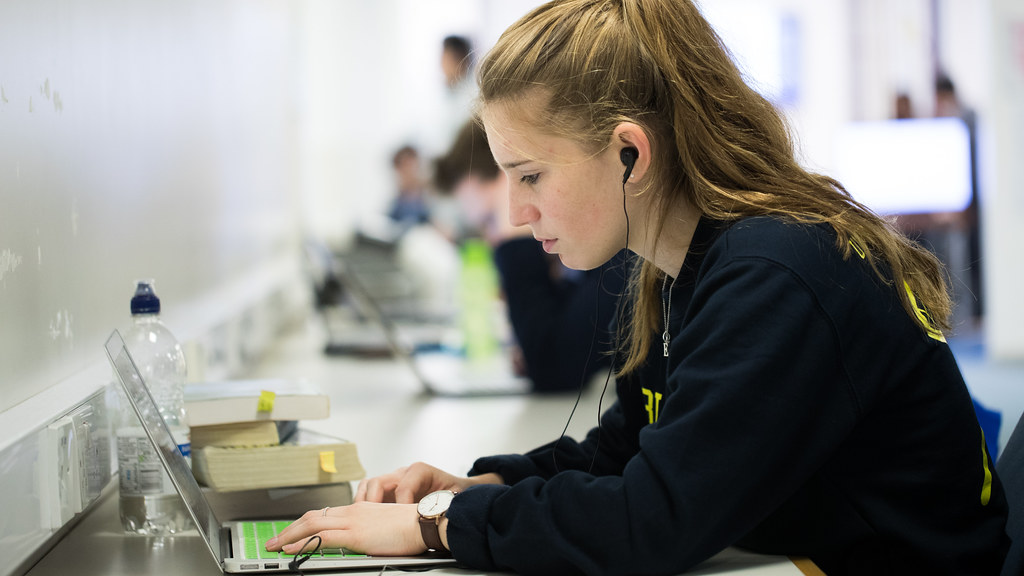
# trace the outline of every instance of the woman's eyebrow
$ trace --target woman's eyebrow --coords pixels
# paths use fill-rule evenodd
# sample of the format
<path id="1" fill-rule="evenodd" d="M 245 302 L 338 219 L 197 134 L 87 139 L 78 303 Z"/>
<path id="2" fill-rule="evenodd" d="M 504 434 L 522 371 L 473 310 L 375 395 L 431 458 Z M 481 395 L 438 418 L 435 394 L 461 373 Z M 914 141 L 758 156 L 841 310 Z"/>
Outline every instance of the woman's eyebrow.
<path id="1" fill-rule="evenodd" d="M 519 161 L 515 161 L 507 163 L 500 164 L 501 168 L 505 170 L 510 170 L 528 162 L 528 160 L 521 160 Z"/>

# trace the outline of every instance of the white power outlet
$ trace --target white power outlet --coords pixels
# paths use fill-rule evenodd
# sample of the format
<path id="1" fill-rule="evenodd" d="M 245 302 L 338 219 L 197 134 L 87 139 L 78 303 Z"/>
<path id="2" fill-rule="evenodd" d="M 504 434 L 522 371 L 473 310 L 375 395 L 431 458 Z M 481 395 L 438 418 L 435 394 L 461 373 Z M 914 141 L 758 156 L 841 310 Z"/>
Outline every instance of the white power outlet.
<path id="1" fill-rule="evenodd" d="M 100 394 L 70 413 L 74 423 L 78 456 L 81 492 L 81 509 L 83 510 L 93 501 L 98 498 L 111 477 L 110 426 L 108 420 L 108 411 L 104 402 L 104 396 Z"/>
<path id="2" fill-rule="evenodd" d="M 58 418 L 40 432 L 40 477 L 44 492 L 41 496 L 43 525 L 55 530 L 60 528 L 98 497 L 111 476 L 111 466 L 109 444 L 109 433 L 104 406 L 104 393 L 100 392 L 82 404 Z"/>
<path id="3" fill-rule="evenodd" d="M 82 510 L 82 484 L 80 450 L 80 439 L 75 427 L 73 417 L 69 414 L 52 423 L 44 430 L 43 443 L 44 449 L 41 455 L 44 484 L 47 488 L 45 499 L 47 503 L 49 524 L 55 530 L 71 519 L 74 515 Z"/>

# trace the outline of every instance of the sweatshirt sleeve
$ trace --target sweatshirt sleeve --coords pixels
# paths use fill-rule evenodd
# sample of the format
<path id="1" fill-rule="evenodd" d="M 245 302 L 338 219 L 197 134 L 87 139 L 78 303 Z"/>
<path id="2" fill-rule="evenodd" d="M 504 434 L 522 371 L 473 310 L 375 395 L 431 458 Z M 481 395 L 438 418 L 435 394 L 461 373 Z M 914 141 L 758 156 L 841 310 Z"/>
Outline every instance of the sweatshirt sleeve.
<path id="1" fill-rule="evenodd" d="M 467 475 L 474 476 L 491 472 L 500 474 L 507 485 L 513 485 L 531 477 L 550 478 L 563 471 L 572 470 L 586 471 L 595 475 L 620 475 L 626 463 L 637 452 L 636 433 L 633 423 L 627 422 L 620 404 L 616 403 L 602 415 L 601 426 L 591 429 L 581 443 L 567 436 L 523 454 L 511 454 L 485 457 L 477 460 Z"/>
<path id="2" fill-rule="evenodd" d="M 507 303 L 510 321 L 525 360 L 527 371 L 536 391 L 574 390 L 600 367 L 608 365 L 605 353 L 610 349 L 611 335 L 608 329 L 618 298 L 624 287 L 622 259 L 617 257 L 600 269 L 585 272 L 579 281 L 556 281 L 552 276 L 549 262 L 539 243 L 530 237 L 506 241 L 495 249 L 494 258 L 501 280 Z"/>
<path id="3" fill-rule="evenodd" d="M 591 474 L 581 470 L 562 471 L 548 477 L 527 476 L 510 486 L 473 488 L 456 497 L 450 510 L 449 538 L 455 558 L 474 568 L 510 570 L 526 574 L 563 574 L 680 573 L 739 540 L 795 491 L 853 427 L 857 412 L 846 379 L 834 327 L 798 274 L 770 261 L 741 258 L 712 266 L 699 282 L 673 336 L 668 377 L 630 382 L 630 389 L 620 390 L 620 398 L 664 394 L 651 423 L 638 432 L 638 450 L 619 473 Z M 519 476 L 543 467 L 518 459 Z"/>

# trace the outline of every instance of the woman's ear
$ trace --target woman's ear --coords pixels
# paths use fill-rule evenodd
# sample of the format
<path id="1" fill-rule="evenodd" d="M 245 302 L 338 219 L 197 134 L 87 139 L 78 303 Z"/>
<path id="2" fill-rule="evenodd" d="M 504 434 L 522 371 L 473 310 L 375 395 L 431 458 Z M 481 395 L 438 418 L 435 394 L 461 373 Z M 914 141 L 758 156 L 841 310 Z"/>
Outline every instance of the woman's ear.
<path id="1" fill-rule="evenodd" d="M 628 182 L 635 183 L 643 179 L 651 165 L 651 152 L 650 141 L 645 132 L 639 125 L 629 122 L 622 122 L 614 129 L 611 143 L 611 147 L 624 166 L 624 176 L 628 177 Z"/>

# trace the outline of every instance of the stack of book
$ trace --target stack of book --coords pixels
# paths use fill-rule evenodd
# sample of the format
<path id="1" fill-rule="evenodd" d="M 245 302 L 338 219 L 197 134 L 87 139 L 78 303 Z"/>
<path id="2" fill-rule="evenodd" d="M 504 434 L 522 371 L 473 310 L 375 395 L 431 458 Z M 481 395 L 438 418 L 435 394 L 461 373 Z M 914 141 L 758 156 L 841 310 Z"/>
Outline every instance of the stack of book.
<path id="1" fill-rule="evenodd" d="M 353 500 L 350 481 L 362 478 L 365 474 L 353 442 L 298 428 L 297 421 L 326 418 L 329 414 L 329 398 L 314 385 L 303 381 L 277 380 L 245 380 L 224 382 L 188 384 L 185 391 L 185 405 L 191 428 L 192 462 L 193 472 L 221 520 L 242 519 L 248 517 L 295 517 L 310 509 L 347 504 Z"/>

